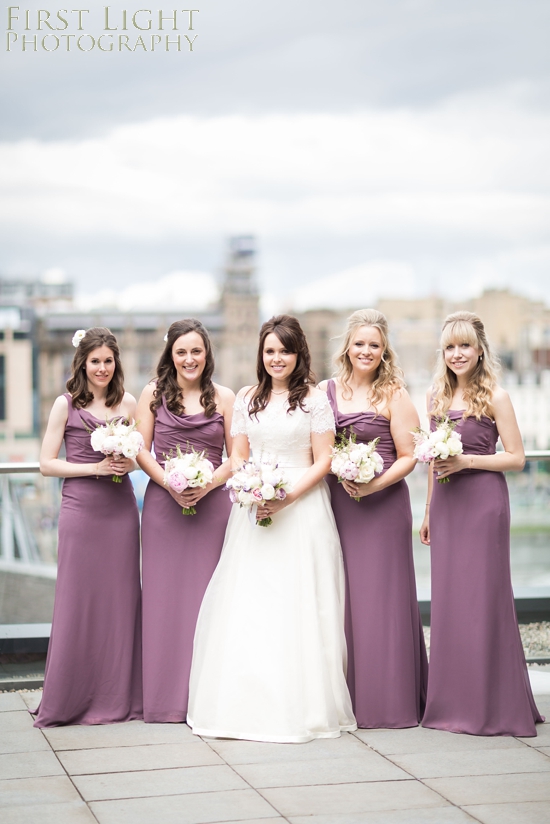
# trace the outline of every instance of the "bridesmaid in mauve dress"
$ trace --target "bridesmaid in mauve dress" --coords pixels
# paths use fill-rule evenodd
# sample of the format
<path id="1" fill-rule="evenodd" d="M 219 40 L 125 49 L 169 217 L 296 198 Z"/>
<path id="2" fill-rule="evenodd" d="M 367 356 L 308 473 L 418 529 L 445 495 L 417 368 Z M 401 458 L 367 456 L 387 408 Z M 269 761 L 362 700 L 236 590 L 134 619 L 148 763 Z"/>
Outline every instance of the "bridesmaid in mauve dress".
<path id="1" fill-rule="evenodd" d="M 229 461 L 222 463 L 224 443 L 230 449 L 230 429 L 234 395 L 231 390 L 213 383 L 214 359 L 207 331 L 198 320 L 188 319 L 172 323 L 166 337 L 166 345 L 157 368 L 157 379 L 144 388 L 139 404 L 137 416 L 146 447 L 138 457 L 139 464 L 150 477 L 145 496 L 142 516 L 143 646 L 144 718 L 147 722 L 185 722 L 187 714 L 189 679 L 196 621 L 204 593 L 219 560 L 231 506 L 228 493 L 222 487 L 230 473 Z M 193 449 L 204 452 L 215 468 L 213 483 L 203 489 L 188 489 L 179 494 L 163 485 L 165 457 L 175 453 L 177 444 L 183 452 Z M 182 515 L 182 507 L 196 508 L 196 515 Z"/>
<path id="2" fill-rule="evenodd" d="M 354 432 L 359 443 L 380 438 L 377 450 L 384 460 L 384 472 L 367 484 L 339 483 L 333 474 L 328 477 L 333 509 L 342 545 L 347 579 L 346 616 L 346 635 L 348 647 L 348 682 L 359 728 L 400 728 L 416 726 L 422 718 L 427 681 L 427 660 L 417 599 L 412 549 L 412 516 L 408 488 L 404 478 L 414 467 L 412 430 L 418 426 L 418 416 L 407 393 L 388 338 L 387 320 L 381 312 L 368 309 L 355 312 L 349 319 L 342 346 L 336 357 L 338 377 L 320 385 L 326 390 L 335 416 L 337 432 Z M 359 503 L 351 496 L 361 496 Z"/>
<path id="3" fill-rule="evenodd" d="M 43 693 L 35 723 L 36 727 L 50 727 L 67 724 L 104 724 L 142 718 L 140 581 L 139 576 L 139 515 L 132 485 L 127 474 L 136 464 L 128 458 L 102 455 L 92 449 L 89 432 L 115 417 L 134 418 L 135 399 L 125 391 L 117 341 L 107 328 L 98 327 L 76 333 L 72 343 L 77 347 L 72 367 L 73 374 L 67 385 L 68 393 L 57 398 L 52 409 L 42 447 L 40 459 L 42 475 L 64 478 L 59 522 L 58 569 L 52 629 L 47 658 Z M 57 457 L 65 440 L 66 461 Z M 123 476 L 121 483 L 112 483 L 113 474 Z"/>
<path id="4" fill-rule="evenodd" d="M 490 351 L 482 322 L 474 313 L 461 311 L 449 316 L 444 322 L 440 356 L 434 384 L 427 396 L 432 430 L 441 416 L 447 414 L 455 423 L 463 444 L 463 454 L 434 462 L 434 473 L 430 473 L 427 512 L 420 534 L 424 544 L 431 544 L 432 580 L 430 669 L 424 727 L 480 735 L 536 736 L 535 724 L 542 721 L 533 699 L 515 612 L 510 570 L 510 513 L 508 491 L 503 471 L 523 469 L 525 452 L 509 396 L 496 382 L 496 363 Z M 434 483 L 434 475 L 450 479 L 446 484 Z M 505 451 L 494 453 L 499 435 Z"/>

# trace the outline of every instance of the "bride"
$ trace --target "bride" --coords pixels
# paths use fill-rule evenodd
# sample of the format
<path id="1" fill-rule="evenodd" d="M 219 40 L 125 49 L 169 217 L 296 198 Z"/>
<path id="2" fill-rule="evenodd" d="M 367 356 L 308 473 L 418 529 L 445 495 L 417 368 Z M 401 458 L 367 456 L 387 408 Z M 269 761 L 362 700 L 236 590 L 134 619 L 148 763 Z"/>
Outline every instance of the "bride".
<path id="1" fill-rule="evenodd" d="M 331 448 L 334 441 L 334 419 L 325 393 L 313 387 L 307 342 L 297 319 L 283 314 L 263 324 L 260 334 L 257 364 L 258 385 L 240 390 L 235 403 L 232 428 L 233 442 L 232 462 L 238 468 L 251 454 L 275 456 L 293 485 L 285 500 L 273 500 L 258 509 L 257 519 L 273 517 L 271 527 L 252 526 L 246 509 L 233 505 L 220 561 L 205 595 L 196 627 L 190 685 L 188 723 L 197 735 L 276 742 L 302 743 L 315 738 L 332 738 L 356 727 L 345 677 L 346 651 L 343 621 L 344 599 L 344 575 L 341 549 L 324 477 L 329 472 Z"/>

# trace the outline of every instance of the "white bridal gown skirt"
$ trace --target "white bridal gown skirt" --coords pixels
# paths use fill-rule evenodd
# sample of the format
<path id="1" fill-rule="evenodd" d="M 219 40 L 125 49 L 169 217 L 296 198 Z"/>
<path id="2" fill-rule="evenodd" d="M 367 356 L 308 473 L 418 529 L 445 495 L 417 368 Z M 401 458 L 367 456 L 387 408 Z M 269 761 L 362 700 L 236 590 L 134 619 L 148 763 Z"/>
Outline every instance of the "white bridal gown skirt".
<path id="1" fill-rule="evenodd" d="M 347 658 L 344 631 L 344 574 L 341 548 L 326 485 L 324 481 L 274 517 L 271 527 L 251 527 L 246 510 L 233 506 L 220 561 L 205 595 L 197 623 L 190 683 L 188 722 L 197 735 L 265 741 L 300 743 L 316 738 L 332 738 L 356 727 L 345 677 Z M 286 469 L 294 483 L 305 470 L 301 469 Z"/>

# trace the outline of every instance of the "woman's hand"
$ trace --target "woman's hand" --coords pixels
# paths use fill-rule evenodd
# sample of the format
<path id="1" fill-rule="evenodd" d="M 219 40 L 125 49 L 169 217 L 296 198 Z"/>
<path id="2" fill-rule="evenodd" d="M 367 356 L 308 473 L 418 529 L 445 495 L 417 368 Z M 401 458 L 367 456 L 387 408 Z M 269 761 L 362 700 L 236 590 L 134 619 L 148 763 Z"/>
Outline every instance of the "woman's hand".
<path id="1" fill-rule="evenodd" d="M 357 498 L 361 498 L 371 494 L 374 490 L 370 485 L 370 483 L 356 483 L 352 481 L 346 480 L 342 481 L 342 485 L 347 493 L 352 497 Z"/>
<path id="2" fill-rule="evenodd" d="M 97 473 L 100 474 L 108 474 L 122 476 L 134 470 L 135 468 L 135 462 L 131 459 L 123 456 L 115 455 L 110 455 L 105 460 L 109 462 L 109 471 L 104 473 Z M 99 466 L 102 466 L 106 461 L 102 461 Z"/>
<path id="3" fill-rule="evenodd" d="M 429 517 L 429 513 L 428 508 L 423 520 L 419 533 L 421 542 L 426 545 L 430 545 L 430 536 Z"/>
<path id="4" fill-rule="evenodd" d="M 275 514 L 283 509 L 291 503 L 292 503 L 292 498 L 288 494 L 284 500 L 274 499 L 258 506 L 256 517 L 258 521 L 271 517 Z"/>
<path id="5" fill-rule="evenodd" d="M 455 456 L 444 459 L 438 459 L 434 460 L 433 465 L 434 471 L 437 478 L 441 479 L 457 472 L 463 469 L 469 468 L 470 464 L 470 456 L 460 454 Z"/>
<path id="6" fill-rule="evenodd" d="M 180 495 L 184 507 L 190 508 L 194 506 L 213 489 L 217 486 L 213 483 L 209 483 L 206 487 L 202 488 L 198 487 L 193 488 L 189 487 L 183 491 Z"/>

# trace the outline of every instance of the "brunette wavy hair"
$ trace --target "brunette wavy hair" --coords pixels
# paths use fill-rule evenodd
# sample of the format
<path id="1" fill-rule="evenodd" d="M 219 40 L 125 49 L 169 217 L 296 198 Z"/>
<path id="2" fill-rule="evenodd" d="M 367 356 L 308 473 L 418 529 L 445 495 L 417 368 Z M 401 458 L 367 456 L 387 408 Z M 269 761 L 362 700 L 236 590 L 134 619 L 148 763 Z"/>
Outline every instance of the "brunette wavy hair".
<path id="1" fill-rule="evenodd" d="M 358 328 L 365 326 L 373 327 L 379 330 L 382 340 L 383 354 L 375 379 L 372 385 L 371 404 L 375 407 L 382 404 L 388 404 L 396 391 L 405 387 L 403 372 L 397 362 L 397 356 L 390 343 L 387 320 L 384 314 L 374 309 L 361 309 L 354 312 L 347 320 L 347 325 L 342 337 L 342 342 L 334 357 L 335 369 L 335 377 L 341 382 L 344 399 L 351 399 L 352 392 L 349 382 L 353 369 L 348 353 L 354 336 Z"/>
<path id="2" fill-rule="evenodd" d="M 124 377 L 118 344 L 115 336 L 107 327 L 93 327 L 87 330 L 76 349 L 72 364 L 72 375 L 66 383 L 66 387 L 72 398 L 73 408 L 86 408 L 94 399 L 93 392 L 89 390 L 86 372 L 86 362 L 90 353 L 95 349 L 105 346 L 112 351 L 115 364 L 115 370 L 112 378 L 108 385 L 105 401 L 106 406 L 110 408 L 117 407 L 121 402 L 124 396 Z"/>
<path id="3" fill-rule="evenodd" d="M 266 337 L 271 333 L 275 334 L 287 351 L 298 356 L 295 368 L 291 374 L 289 380 L 288 412 L 295 410 L 298 406 L 304 410 L 304 401 L 308 394 L 310 386 L 316 384 L 311 368 L 311 357 L 305 335 L 297 319 L 289 315 L 278 315 L 263 324 L 260 331 L 257 359 L 257 373 L 258 383 L 251 397 L 248 408 L 250 415 L 255 415 L 267 407 L 272 387 L 272 380 L 265 368 L 263 361 L 263 354 Z"/>
<path id="4" fill-rule="evenodd" d="M 161 406 L 163 396 L 169 410 L 178 416 L 185 412 L 183 392 L 177 382 L 177 375 L 172 356 L 172 349 L 174 344 L 180 336 L 193 332 L 198 333 L 203 341 L 206 353 L 206 363 L 200 378 L 200 402 L 206 416 L 211 417 L 216 410 L 215 389 L 212 379 L 215 363 L 211 343 L 207 330 L 200 321 L 194 318 L 188 318 L 171 323 L 166 338 L 166 344 L 157 366 L 157 374 L 156 385 L 150 407 L 153 413 Z"/>
<path id="5" fill-rule="evenodd" d="M 437 362 L 432 389 L 432 403 L 430 414 L 435 417 L 440 417 L 448 412 L 457 384 L 456 375 L 450 370 L 445 362 L 444 354 L 446 346 L 453 344 L 467 343 L 482 350 L 475 368 L 462 395 L 467 405 L 463 417 L 472 416 L 479 420 L 483 416 L 493 417 L 492 398 L 497 382 L 499 367 L 498 359 L 491 351 L 483 323 L 476 314 L 466 311 L 458 311 L 448 316 L 443 323 Z"/>

